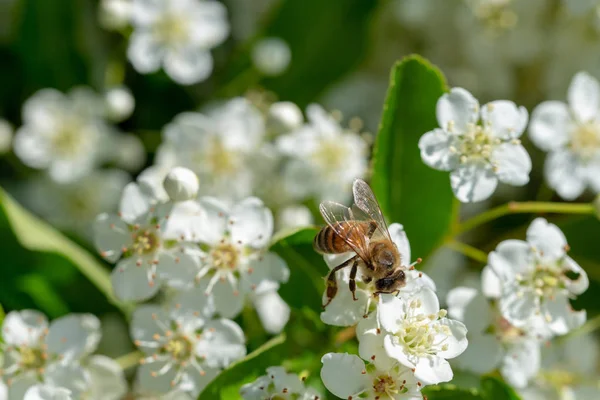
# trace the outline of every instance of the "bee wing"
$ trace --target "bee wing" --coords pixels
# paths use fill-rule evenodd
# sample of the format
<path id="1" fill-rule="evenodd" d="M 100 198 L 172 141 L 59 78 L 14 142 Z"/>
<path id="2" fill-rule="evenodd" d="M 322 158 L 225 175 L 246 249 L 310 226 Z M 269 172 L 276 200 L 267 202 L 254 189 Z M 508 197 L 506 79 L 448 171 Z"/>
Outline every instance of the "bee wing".
<path id="1" fill-rule="evenodd" d="M 326 222 L 334 231 L 338 235 L 356 252 L 359 257 L 366 261 L 368 260 L 368 239 L 364 234 L 360 233 L 360 222 L 365 219 L 357 219 L 352 209 L 338 203 L 326 201 L 321 203 L 319 208 L 322 216 Z M 360 234 L 351 234 L 355 230 Z"/>
<path id="2" fill-rule="evenodd" d="M 375 221 L 377 225 L 377 228 L 372 237 L 375 238 L 385 238 L 393 243 L 384 218 L 377 200 L 373 192 L 367 183 L 360 179 L 355 179 L 353 186 L 354 204 L 353 208 L 356 210 L 352 213 L 356 215 L 363 213 L 366 215 L 359 219 L 371 219 Z"/>

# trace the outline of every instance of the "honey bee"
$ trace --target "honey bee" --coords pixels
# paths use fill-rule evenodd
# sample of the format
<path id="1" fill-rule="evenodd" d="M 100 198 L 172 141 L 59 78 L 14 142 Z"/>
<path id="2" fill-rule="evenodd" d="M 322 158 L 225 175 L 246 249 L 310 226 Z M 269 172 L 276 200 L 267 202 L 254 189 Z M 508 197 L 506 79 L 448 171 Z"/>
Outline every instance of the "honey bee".
<path id="1" fill-rule="evenodd" d="M 324 254 L 339 254 L 352 251 L 357 254 L 348 260 L 332 269 L 326 279 L 326 291 L 327 301 L 324 308 L 331 303 L 338 290 L 336 272 L 351 265 L 349 288 L 356 302 L 356 278 L 359 267 L 366 284 L 374 282 L 375 294 L 396 292 L 406 284 L 406 268 L 402 264 L 401 255 L 391 237 L 378 203 L 372 190 L 363 180 L 357 179 L 353 185 L 354 203 L 351 208 L 331 201 L 325 201 L 320 204 L 320 212 L 327 224 L 316 236 L 313 242 L 313 246 L 317 252 Z"/>

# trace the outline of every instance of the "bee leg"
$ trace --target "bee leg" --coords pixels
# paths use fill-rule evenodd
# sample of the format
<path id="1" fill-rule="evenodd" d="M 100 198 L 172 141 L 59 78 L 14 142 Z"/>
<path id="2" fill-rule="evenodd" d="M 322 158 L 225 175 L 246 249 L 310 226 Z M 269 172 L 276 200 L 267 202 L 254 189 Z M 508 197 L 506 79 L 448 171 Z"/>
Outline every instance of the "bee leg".
<path id="1" fill-rule="evenodd" d="M 355 295 L 356 289 L 356 280 L 355 280 L 358 268 L 358 260 L 355 260 L 350 273 L 349 282 L 349 287 L 353 297 L 353 300 L 356 301 L 358 300 Z"/>
<path id="2" fill-rule="evenodd" d="M 327 302 L 323 306 L 324 310 L 331 302 L 337 293 L 338 288 L 337 284 L 336 273 L 339 270 L 348 266 L 351 262 L 355 261 L 355 256 L 332 269 L 329 273 L 327 277 L 326 284 L 326 290 Z"/>

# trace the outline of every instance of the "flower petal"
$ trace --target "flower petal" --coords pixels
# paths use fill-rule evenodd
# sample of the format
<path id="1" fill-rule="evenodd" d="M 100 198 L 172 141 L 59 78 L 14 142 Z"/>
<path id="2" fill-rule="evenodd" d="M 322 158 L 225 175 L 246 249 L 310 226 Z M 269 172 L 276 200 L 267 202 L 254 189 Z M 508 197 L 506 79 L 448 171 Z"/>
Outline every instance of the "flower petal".
<path id="1" fill-rule="evenodd" d="M 597 115 L 600 108 L 600 85 L 594 77 L 585 72 L 578 72 L 573 78 L 568 89 L 568 101 L 569 105 L 579 122 L 588 122 L 593 120 Z"/>
<path id="2" fill-rule="evenodd" d="M 581 294 L 587 290 L 589 286 L 589 279 L 587 274 L 584 269 L 569 256 L 565 256 L 562 263 L 562 267 L 578 275 L 573 279 L 567 278 L 566 276 L 564 280 L 566 288 L 573 294 L 577 295 Z"/>
<path id="3" fill-rule="evenodd" d="M 509 239 L 500 243 L 495 250 L 490 253 L 488 257 L 488 265 L 501 282 L 509 282 L 514 281 L 517 274 L 527 274 L 534 269 L 534 261 L 533 254 L 530 243 L 521 240 Z"/>
<path id="4" fill-rule="evenodd" d="M 353 300 L 351 292 L 348 287 L 349 281 L 349 271 L 341 271 L 338 275 L 338 290 L 336 295 L 331 302 L 320 315 L 321 321 L 327 324 L 335 326 L 350 326 L 354 325 L 363 319 L 369 299 L 369 294 L 365 291 L 357 288 L 356 295 L 357 301 Z M 326 291 L 324 291 L 322 300 L 324 305 L 327 302 Z"/>
<path id="5" fill-rule="evenodd" d="M 394 367 L 398 363 L 394 358 L 389 357 L 384 347 L 384 339 L 385 335 L 381 334 L 377 334 L 377 330 L 373 330 L 360 336 L 356 335 L 359 340 L 359 354 L 361 358 L 374 364 L 378 370 L 387 371 Z"/>
<path id="6" fill-rule="evenodd" d="M 481 280 L 481 284 L 482 292 L 486 297 L 495 299 L 499 298 L 502 294 L 502 283 L 499 278 L 494 271 L 488 264 L 482 269 Z"/>
<path id="7" fill-rule="evenodd" d="M 256 293 L 260 293 L 265 289 L 270 291 L 272 285 L 264 284 L 268 282 L 275 283 L 284 283 L 288 281 L 289 275 L 289 270 L 285 261 L 275 253 L 271 252 L 266 252 L 261 258 L 250 263 L 251 271 L 244 276 L 244 283 L 247 285 L 254 285 L 252 290 Z"/>
<path id="8" fill-rule="evenodd" d="M 5 344 L 19 346 L 36 346 L 48 328 L 48 321 L 45 315 L 38 311 L 34 310 L 23 310 L 21 311 L 12 311 L 7 314 L 2 325 L 2 334 Z"/>
<path id="9" fill-rule="evenodd" d="M 212 72 L 213 68 L 213 59 L 211 53 L 200 48 L 179 48 L 177 49 L 168 51 L 164 60 L 164 71 L 176 82 L 183 85 L 188 85 L 200 82 L 206 80 Z"/>
<path id="10" fill-rule="evenodd" d="M 135 70 L 143 74 L 146 73 L 156 72 L 160 67 L 161 62 L 164 52 L 163 48 L 151 34 L 139 32 L 134 32 L 129 39 L 129 45 L 127 51 L 127 55 Z"/>
<path id="11" fill-rule="evenodd" d="M 121 217 L 125 221 L 132 223 L 141 216 L 148 212 L 151 206 L 151 199 L 148 194 L 140 185 L 135 182 L 132 182 L 127 185 L 123 191 L 119 208 Z"/>
<path id="12" fill-rule="evenodd" d="M 498 180 L 491 166 L 486 163 L 474 162 L 476 163 L 468 163 L 460 165 L 456 170 L 452 171 L 450 176 L 452 189 L 456 197 L 463 203 L 478 202 L 487 199 L 492 195 L 496 188 Z"/>
<path id="13" fill-rule="evenodd" d="M 454 136 L 442 129 L 437 128 L 424 134 L 420 139 L 418 144 L 423 162 L 427 165 L 438 170 L 447 171 L 455 169 L 458 164 L 459 158 L 457 153 L 451 150 L 455 140 Z"/>
<path id="14" fill-rule="evenodd" d="M 530 225 L 527 231 L 527 240 L 543 259 L 553 261 L 560 259 L 566 254 L 567 242 L 565 235 L 556 225 L 549 223 L 545 218 L 536 218 Z"/>
<path id="15" fill-rule="evenodd" d="M 526 127 L 528 120 L 528 113 L 525 107 L 522 106 L 518 107 L 514 102 L 505 100 L 499 100 L 488 103 L 482 107 L 481 112 L 482 121 L 490 125 L 493 136 L 501 138 L 517 138 L 521 136 Z"/>
<path id="16" fill-rule="evenodd" d="M 195 276 L 196 276 L 200 268 L 199 262 L 196 257 L 193 256 L 184 252 L 178 252 L 176 253 L 161 253 L 158 258 L 157 273 L 161 280 L 162 280 L 169 286 L 178 289 L 184 289 L 193 284 Z"/>
<path id="17" fill-rule="evenodd" d="M 85 365 L 85 369 L 89 372 L 91 380 L 91 385 L 90 394 L 92 398 L 111 400 L 119 400 L 127 393 L 128 385 L 121 367 L 116 361 L 108 357 L 100 355 L 94 355 L 89 358 Z"/>
<path id="18" fill-rule="evenodd" d="M 478 293 L 477 289 L 468 287 L 457 287 L 449 291 L 446 299 L 448 314 L 450 317 L 456 319 L 460 321 L 464 321 L 464 314 L 469 303 L 476 297 Z"/>
<path id="19" fill-rule="evenodd" d="M 469 343 L 464 353 L 459 356 L 456 360 L 457 365 L 462 369 L 466 369 L 478 374 L 484 374 L 492 371 L 498 366 L 503 355 L 504 351 L 500 343 L 494 335 L 476 333 L 469 336 Z"/>
<path id="20" fill-rule="evenodd" d="M 392 223 L 388 228 L 391 238 L 400 253 L 403 265 L 408 265 L 411 261 L 411 255 L 410 244 L 405 231 L 403 225 L 396 223 Z"/>
<path id="21" fill-rule="evenodd" d="M 393 296 L 381 297 L 381 301 L 377 309 L 377 317 L 382 328 L 389 332 L 397 332 L 402 326 L 403 321 L 406 315 L 409 304 L 412 298 L 404 300 Z"/>
<path id="22" fill-rule="evenodd" d="M 122 252 L 122 248 L 127 247 L 131 244 L 131 235 L 128 226 L 122 219 L 115 215 L 111 215 L 104 213 L 98 216 L 95 221 L 93 226 L 94 232 L 94 242 L 97 249 L 103 258 L 110 262 L 116 262 L 121 256 Z"/>
<path id="23" fill-rule="evenodd" d="M 220 241 L 226 233 L 228 216 L 229 211 L 226 205 L 218 199 L 210 197 L 202 197 L 199 201 L 200 204 L 205 211 L 204 215 L 203 226 L 204 228 L 199 236 L 199 240 L 204 243 L 208 244 L 212 246 L 218 245 Z"/>
<path id="24" fill-rule="evenodd" d="M 520 327 L 524 326 L 539 308 L 536 301 L 536 297 L 532 290 L 523 290 L 518 292 L 515 288 L 505 287 L 503 296 L 500 300 L 500 311 L 505 318 L 513 325 Z"/>
<path id="25" fill-rule="evenodd" d="M 140 390 L 155 394 L 165 394 L 174 388 L 170 384 L 175 378 L 178 370 L 174 367 L 167 369 L 166 365 L 169 364 L 169 360 L 157 360 L 159 361 L 148 362 L 139 366 L 138 368 L 136 377 Z M 166 371 L 163 373 L 157 373 L 160 371 Z"/>
<path id="26" fill-rule="evenodd" d="M 465 131 L 468 123 L 476 123 L 479 118 L 479 103 L 468 91 L 462 88 L 452 88 L 450 92 L 443 95 L 438 101 L 436 107 L 436 113 L 439 126 L 443 129 L 453 133 L 457 132 L 460 133 Z"/>
<path id="27" fill-rule="evenodd" d="M 226 318 L 235 318 L 241 311 L 244 304 L 244 298 L 243 293 L 240 293 L 238 289 L 233 287 L 229 280 L 224 281 L 218 280 L 212 289 L 211 295 L 214 301 L 215 310 L 222 316 Z"/>
<path id="28" fill-rule="evenodd" d="M 100 322 L 98 318 L 92 314 L 70 314 L 54 320 L 50 325 L 49 331 L 46 339 L 46 343 L 50 352 L 62 355 L 66 361 L 76 360 L 95 351 L 101 338 L 100 326 Z"/>
<path id="29" fill-rule="evenodd" d="M 91 388 L 91 379 L 89 374 L 79 363 L 73 362 L 66 364 L 58 362 L 49 365 L 45 368 L 44 375 L 44 382 L 48 383 L 56 387 L 63 387 L 71 391 L 73 398 L 78 399 L 82 398 L 84 394 Z"/>
<path id="30" fill-rule="evenodd" d="M 205 359 L 205 364 L 212 368 L 224 368 L 234 361 L 243 358 L 246 354 L 246 350 L 244 333 L 236 323 L 228 319 L 212 320 L 206 324 L 201 339 L 196 343 L 195 351 L 198 356 Z"/>
<path id="31" fill-rule="evenodd" d="M 447 349 L 437 353 L 437 355 L 446 359 L 455 358 L 464 352 L 468 345 L 467 336 L 467 327 L 461 322 L 444 318 L 439 320 L 439 325 L 446 326 L 450 329 L 450 335 L 445 334 L 439 338 L 444 341 L 444 345 L 447 345 Z"/>
<path id="32" fill-rule="evenodd" d="M 545 176 L 549 186 L 557 191 L 559 196 L 566 200 L 574 200 L 582 194 L 586 187 L 586 172 L 584 167 L 579 160 L 576 155 L 567 149 L 552 152 L 548 156 L 545 162 L 544 169 Z"/>
<path id="33" fill-rule="evenodd" d="M 229 219 L 231 238 L 233 242 L 241 242 L 242 244 L 256 248 L 261 248 L 267 245 L 271 238 L 273 231 L 273 217 L 271 212 L 260 199 L 254 197 L 250 197 L 235 205 L 232 211 Z"/>
<path id="34" fill-rule="evenodd" d="M 122 301 L 141 301 L 149 299 L 157 293 L 159 289 L 159 285 L 152 279 L 149 273 L 148 268 L 144 265 L 137 267 L 135 258 L 127 258 L 119 262 L 113 270 L 111 274 L 111 281 L 115 295 Z"/>
<path id="35" fill-rule="evenodd" d="M 449 382 L 453 377 L 453 372 L 448 362 L 444 358 L 435 356 L 427 356 L 425 357 L 420 357 L 415 367 L 415 378 L 424 385 L 431 385 L 443 382 Z"/>
<path id="36" fill-rule="evenodd" d="M 522 388 L 527 386 L 528 381 L 536 375 L 539 370 L 541 357 L 540 352 L 540 344 L 534 341 L 527 340 L 520 343 L 510 346 L 505 356 L 504 356 L 500 370 L 502 375 L 508 383 L 517 388 Z"/>
<path id="37" fill-rule="evenodd" d="M 525 149 L 521 144 L 503 143 L 494 148 L 491 155 L 492 162 L 495 167 L 495 171 L 496 175 L 501 182 L 515 186 L 523 186 L 529 182 L 529 177 L 532 167 L 531 158 Z"/>
<path id="38" fill-rule="evenodd" d="M 579 328 L 586 320 L 586 311 L 576 311 L 571 308 L 567 293 L 556 293 L 552 299 L 545 299 L 542 305 L 542 312 L 548 324 L 548 326 L 553 333 L 557 335 L 563 335 L 574 329 Z"/>
<path id="39" fill-rule="evenodd" d="M 567 106 L 565 103 L 557 101 L 546 101 L 537 106 L 533 111 L 529 128 L 529 136 L 536 146 L 545 151 L 549 151 L 559 149 L 565 146 L 569 140 L 569 133 L 573 122 Z"/>
<path id="40" fill-rule="evenodd" d="M 252 296 L 253 303 L 259 318 L 266 332 L 272 334 L 277 334 L 281 332 L 289 320 L 290 314 L 290 308 L 287 304 L 275 290 L 272 290 Z"/>
<path id="41" fill-rule="evenodd" d="M 326 353 L 321 360 L 323 364 L 320 375 L 324 385 L 331 393 L 340 398 L 346 399 L 360 394 L 370 386 L 369 378 L 367 374 L 362 374 L 365 369 L 365 364 L 358 356 L 345 353 Z"/>
<path id="42" fill-rule="evenodd" d="M 23 400 L 72 400 L 71 393 L 68 389 L 57 387 L 51 385 L 37 384 L 28 389 L 23 398 Z"/>

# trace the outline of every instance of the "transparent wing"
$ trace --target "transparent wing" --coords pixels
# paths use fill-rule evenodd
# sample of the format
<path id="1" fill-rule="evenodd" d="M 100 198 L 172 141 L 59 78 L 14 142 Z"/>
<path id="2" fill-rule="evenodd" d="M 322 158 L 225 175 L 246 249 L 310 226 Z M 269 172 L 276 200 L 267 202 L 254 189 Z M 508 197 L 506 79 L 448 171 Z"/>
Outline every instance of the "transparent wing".
<path id="1" fill-rule="evenodd" d="M 355 179 L 353 186 L 353 191 L 355 207 L 353 207 L 355 216 L 362 212 L 366 215 L 358 218 L 363 219 L 371 219 L 375 221 L 378 227 L 371 238 L 384 238 L 392 241 L 384 218 L 379 205 L 373 192 L 367 183 L 360 179 Z"/>
<path id="2" fill-rule="evenodd" d="M 340 237 L 364 260 L 368 260 L 368 239 L 361 231 L 361 222 L 365 221 L 364 219 L 355 217 L 353 210 L 341 204 L 329 201 L 326 201 L 321 203 L 319 208 L 322 216 L 326 222 L 334 231 Z"/>

